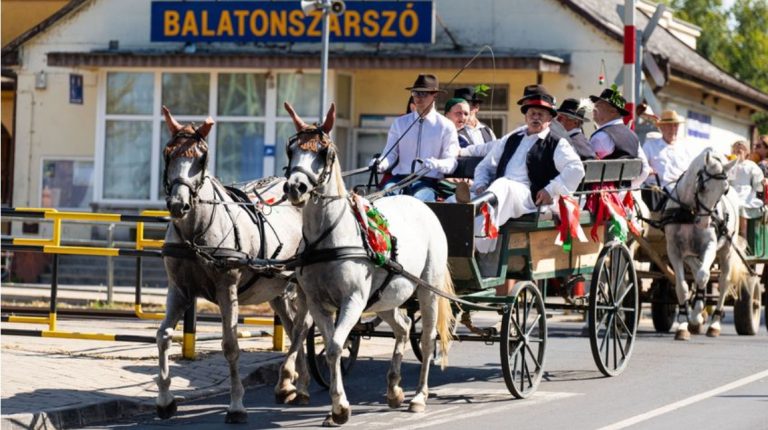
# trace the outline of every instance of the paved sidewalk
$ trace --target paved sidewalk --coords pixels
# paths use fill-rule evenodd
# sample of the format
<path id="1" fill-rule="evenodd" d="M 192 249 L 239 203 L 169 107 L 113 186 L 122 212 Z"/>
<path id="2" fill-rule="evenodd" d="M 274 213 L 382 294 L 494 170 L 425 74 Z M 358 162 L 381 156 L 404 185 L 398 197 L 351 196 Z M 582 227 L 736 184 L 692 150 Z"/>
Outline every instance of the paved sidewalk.
<path id="1" fill-rule="evenodd" d="M 154 380 L 158 367 L 156 345 L 131 343 L 15 336 L 3 335 L 0 339 L 2 369 L 2 429 L 24 429 L 75 428 L 94 423 L 111 421 L 135 414 L 153 412 L 157 389 Z M 180 345 L 174 344 L 171 351 L 172 392 L 186 401 L 229 391 L 229 375 L 227 363 L 220 349 L 220 340 L 197 341 L 197 359 L 182 360 Z M 272 352 L 271 326 L 241 326 L 240 330 L 247 330 L 262 336 L 240 340 L 241 354 L 239 363 L 242 377 L 246 385 L 274 384 L 283 353 Z M 160 321 L 122 320 L 67 320 L 59 317 L 57 330 L 64 331 L 133 334 L 153 337 Z M 219 325 L 198 323 L 198 335 L 220 333 Z M 3 323 L 3 327 L 41 330 L 46 326 Z M 21 298 L 24 293 L 4 286 L 2 292 Z M 73 296 L 73 300 L 83 297 L 87 292 L 66 292 L 58 296 Z"/>

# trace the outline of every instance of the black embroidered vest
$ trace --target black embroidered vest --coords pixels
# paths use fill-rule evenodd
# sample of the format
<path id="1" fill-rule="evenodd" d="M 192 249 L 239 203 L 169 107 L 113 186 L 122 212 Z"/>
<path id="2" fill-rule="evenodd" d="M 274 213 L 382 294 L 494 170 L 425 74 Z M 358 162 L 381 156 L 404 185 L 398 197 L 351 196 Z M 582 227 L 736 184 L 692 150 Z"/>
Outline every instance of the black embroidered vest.
<path id="1" fill-rule="evenodd" d="M 534 200 L 537 193 L 547 185 L 559 174 L 554 162 L 554 153 L 559 141 L 560 137 L 554 136 L 551 131 L 546 138 L 537 140 L 533 145 L 529 151 L 526 158 L 526 164 L 528 171 L 528 176 L 531 182 L 531 195 Z M 521 132 L 511 135 L 507 140 L 501 158 L 497 167 L 495 179 L 504 176 L 507 165 L 518 148 L 526 132 Z"/>
<path id="2" fill-rule="evenodd" d="M 623 124 L 613 124 L 597 131 L 596 133 L 603 132 L 609 135 L 615 145 L 615 149 L 614 152 L 606 156 L 605 159 L 630 159 L 638 157 L 639 145 L 639 139 L 634 132 Z"/>

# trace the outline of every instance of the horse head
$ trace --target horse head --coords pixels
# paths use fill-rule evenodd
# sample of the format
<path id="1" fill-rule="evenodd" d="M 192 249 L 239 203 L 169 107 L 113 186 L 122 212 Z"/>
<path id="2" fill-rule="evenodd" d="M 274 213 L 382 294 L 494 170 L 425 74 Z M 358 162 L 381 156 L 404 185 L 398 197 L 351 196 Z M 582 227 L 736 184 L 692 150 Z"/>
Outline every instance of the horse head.
<path id="1" fill-rule="evenodd" d="M 725 156 L 710 149 L 705 149 L 692 163 L 691 167 L 686 174 L 687 178 L 682 179 L 678 185 L 681 189 L 678 192 L 679 197 L 685 204 L 690 205 L 693 210 L 697 212 L 711 213 L 718 201 L 727 193 L 729 186 L 728 173 L 736 164 L 737 160 L 728 160 Z"/>
<path id="2" fill-rule="evenodd" d="M 332 170 L 336 161 L 336 151 L 329 134 L 333 127 L 335 120 L 335 105 L 331 104 L 323 124 L 308 125 L 302 120 L 289 103 L 285 102 L 284 107 L 291 117 L 296 128 L 296 134 L 289 139 L 286 147 L 288 163 L 286 170 L 287 181 L 284 186 L 284 191 L 290 202 L 297 206 L 303 205 L 314 191 L 325 186 L 331 178 Z"/>
<path id="3" fill-rule="evenodd" d="M 208 117 L 200 127 L 195 127 L 191 124 L 184 126 L 174 119 L 169 110 L 163 105 L 162 110 L 171 137 L 164 149 L 164 157 L 165 165 L 163 183 L 166 195 L 166 205 L 173 219 L 183 219 L 192 208 L 193 201 L 197 196 L 207 177 L 206 173 L 208 148 L 205 138 L 209 133 L 214 123 L 213 119 Z"/>

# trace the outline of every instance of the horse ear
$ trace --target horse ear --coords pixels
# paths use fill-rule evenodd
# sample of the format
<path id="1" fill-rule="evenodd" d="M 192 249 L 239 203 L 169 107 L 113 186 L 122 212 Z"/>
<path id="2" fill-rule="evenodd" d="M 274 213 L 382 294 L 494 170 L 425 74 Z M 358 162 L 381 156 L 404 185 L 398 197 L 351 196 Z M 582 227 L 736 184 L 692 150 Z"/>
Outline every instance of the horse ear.
<path id="1" fill-rule="evenodd" d="M 723 165 L 724 173 L 729 172 L 738 162 L 738 158 L 734 158 Z"/>
<path id="2" fill-rule="evenodd" d="M 299 116 L 288 102 L 284 102 L 284 107 L 291 117 L 294 123 L 297 132 L 307 128 L 306 124 Z"/>
<path id="3" fill-rule="evenodd" d="M 204 138 L 209 134 L 211 129 L 215 123 L 215 121 L 209 116 L 205 121 L 203 125 L 200 126 L 197 130 L 198 134 Z"/>
<path id="4" fill-rule="evenodd" d="M 331 105 L 326 116 L 325 121 L 321 127 L 322 131 L 327 134 L 331 131 L 334 125 L 336 117 L 335 108 L 335 103 L 331 103 Z"/>
<path id="5" fill-rule="evenodd" d="M 165 118 L 166 124 L 168 128 L 171 135 L 175 134 L 184 127 L 181 124 L 173 118 L 172 114 L 166 106 L 162 106 L 162 112 Z"/>

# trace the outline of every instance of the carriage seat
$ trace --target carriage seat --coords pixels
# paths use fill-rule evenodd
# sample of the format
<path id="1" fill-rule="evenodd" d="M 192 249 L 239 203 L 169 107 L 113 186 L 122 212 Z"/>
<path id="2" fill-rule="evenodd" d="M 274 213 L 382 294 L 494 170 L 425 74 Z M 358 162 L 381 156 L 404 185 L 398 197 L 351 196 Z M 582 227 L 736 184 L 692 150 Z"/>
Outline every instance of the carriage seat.
<path id="1" fill-rule="evenodd" d="M 548 210 L 534 213 L 526 214 L 520 217 L 507 221 L 501 228 L 511 231 L 526 231 L 549 230 L 556 228 L 560 223 L 559 216 Z M 592 215 L 586 211 L 581 211 L 579 219 L 580 224 L 585 225 L 590 225 L 593 221 Z"/>

